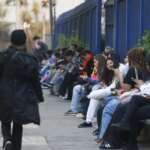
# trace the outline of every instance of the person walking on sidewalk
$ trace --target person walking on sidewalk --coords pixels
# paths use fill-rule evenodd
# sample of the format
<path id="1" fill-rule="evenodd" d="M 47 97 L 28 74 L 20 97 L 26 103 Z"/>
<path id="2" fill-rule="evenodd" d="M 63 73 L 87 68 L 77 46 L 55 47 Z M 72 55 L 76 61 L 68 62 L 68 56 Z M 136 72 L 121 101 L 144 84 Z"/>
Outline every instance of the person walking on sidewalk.
<path id="1" fill-rule="evenodd" d="M 23 30 L 14 30 L 11 35 L 11 46 L 4 52 L 0 54 L 0 69 L 1 67 L 0 74 L 0 119 L 2 123 L 3 147 L 4 150 L 21 150 L 22 144 L 23 126 L 24 124 L 33 123 L 40 125 L 40 117 L 39 112 L 38 103 L 44 101 L 42 92 L 40 84 L 38 71 L 39 67 L 36 58 L 27 52 L 26 43 L 27 36 Z"/>

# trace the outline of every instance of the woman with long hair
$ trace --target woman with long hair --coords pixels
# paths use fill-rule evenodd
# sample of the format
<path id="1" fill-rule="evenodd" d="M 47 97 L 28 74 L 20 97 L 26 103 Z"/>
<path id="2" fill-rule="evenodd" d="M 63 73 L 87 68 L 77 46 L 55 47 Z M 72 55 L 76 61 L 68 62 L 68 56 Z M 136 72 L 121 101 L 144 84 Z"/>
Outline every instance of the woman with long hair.
<path id="1" fill-rule="evenodd" d="M 83 79 L 81 76 L 80 81 L 80 83 L 75 86 L 74 86 L 73 90 L 73 94 L 71 102 L 71 106 L 70 110 L 65 113 L 65 115 L 71 115 L 76 114 L 80 112 L 81 112 L 80 105 L 80 100 L 85 96 L 87 92 L 85 88 L 85 85 L 88 84 L 96 84 L 98 83 L 99 85 L 99 81 L 100 79 L 101 73 L 105 64 L 105 58 L 104 56 L 99 54 L 94 57 L 94 65 L 93 72 L 91 76 L 91 78 L 89 78 Z"/>
<path id="2" fill-rule="evenodd" d="M 105 98 L 111 95 L 111 89 L 117 88 L 116 87 L 116 83 L 120 82 L 121 85 L 122 83 L 122 75 L 119 70 L 118 68 L 119 64 L 115 62 L 116 61 L 112 58 L 108 58 L 106 61 L 106 63 L 103 71 L 101 77 L 101 88 L 93 91 L 87 96 L 90 100 L 90 101 L 86 117 L 86 121 L 79 125 L 78 127 L 81 128 L 88 127 L 92 127 L 92 122 L 94 117 L 97 113 L 98 109 L 102 102 L 104 98 Z"/>

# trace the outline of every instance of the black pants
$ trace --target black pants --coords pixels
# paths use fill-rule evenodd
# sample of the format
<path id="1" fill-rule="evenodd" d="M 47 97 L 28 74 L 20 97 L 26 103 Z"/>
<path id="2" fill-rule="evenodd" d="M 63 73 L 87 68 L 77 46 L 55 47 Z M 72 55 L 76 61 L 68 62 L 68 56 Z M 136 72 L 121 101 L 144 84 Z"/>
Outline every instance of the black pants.
<path id="1" fill-rule="evenodd" d="M 5 142 L 9 140 L 12 142 L 13 149 L 11 150 L 21 150 L 22 144 L 22 139 L 23 129 L 22 125 L 18 124 L 13 122 L 13 125 L 11 129 L 11 122 L 2 122 L 2 133 L 4 140 L 3 147 L 5 143 Z"/>
<path id="2" fill-rule="evenodd" d="M 103 112 L 104 106 L 100 106 L 97 113 L 97 118 L 98 130 L 100 131 L 101 122 L 102 118 L 102 114 Z"/>
<path id="3" fill-rule="evenodd" d="M 150 101 L 140 96 L 133 96 L 130 102 L 126 104 L 120 104 L 117 108 L 113 116 L 112 123 L 116 123 L 121 121 L 122 120 L 130 123 L 131 129 L 129 133 L 120 131 L 120 130 L 116 128 L 110 127 L 107 133 L 109 134 L 104 139 L 113 145 L 118 146 L 122 146 L 123 144 L 127 144 L 129 148 L 127 149 L 130 150 L 132 146 L 136 147 L 136 139 L 140 132 L 143 126 L 139 121 L 142 120 L 149 118 L 150 118 Z M 110 135 L 112 136 L 109 136 Z"/>
<path id="4" fill-rule="evenodd" d="M 74 83 L 75 82 L 77 77 L 74 75 L 70 73 L 67 73 L 65 76 L 64 80 L 59 89 L 59 94 L 63 96 L 65 96 L 66 92 L 68 92 L 68 99 L 71 99 L 72 97 L 72 95 Z"/>
<path id="5" fill-rule="evenodd" d="M 137 142 L 137 138 L 141 130 L 144 126 L 145 125 L 140 122 L 142 120 L 149 119 L 150 117 L 150 100 L 144 98 L 140 96 L 134 96 L 132 99 L 132 100 L 129 106 L 128 107 L 129 110 L 126 113 L 124 117 L 125 121 L 129 121 L 131 128 L 130 132 L 129 133 L 129 138 L 127 146 L 127 150 L 133 149 L 134 150 L 138 150 Z M 136 148 L 133 148 L 134 147 Z"/>
<path id="6" fill-rule="evenodd" d="M 129 123 L 134 119 L 135 115 L 135 114 L 140 107 L 141 109 L 141 107 L 146 105 L 150 105 L 150 100 L 147 99 L 141 96 L 133 96 L 130 102 L 129 103 L 128 107 L 124 115 L 122 120 Z"/>
<path id="7" fill-rule="evenodd" d="M 89 100 L 86 96 L 82 98 L 80 102 L 81 108 L 81 112 L 86 116 L 89 104 L 90 100 L 90 98 Z"/>

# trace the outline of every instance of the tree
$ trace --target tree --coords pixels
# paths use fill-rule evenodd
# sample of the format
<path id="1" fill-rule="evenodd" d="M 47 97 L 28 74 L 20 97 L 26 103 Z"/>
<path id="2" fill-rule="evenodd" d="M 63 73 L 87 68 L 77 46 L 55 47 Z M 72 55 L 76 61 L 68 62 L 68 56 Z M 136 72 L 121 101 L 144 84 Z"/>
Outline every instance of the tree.
<path id="1" fill-rule="evenodd" d="M 0 2 L 0 19 L 2 19 L 6 16 L 7 10 L 3 8 L 2 4 Z"/>
<path id="2" fill-rule="evenodd" d="M 8 5 L 13 2 L 15 1 L 13 0 L 6 0 L 5 4 Z"/>
<path id="3" fill-rule="evenodd" d="M 32 20 L 32 18 L 31 13 L 27 10 L 23 11 L 22 10 L 21 19 L 23 23 L 26 22 L 29 24 L 31 24 Z"/>
<path id="4" fill-rule="evenodd" d="M 24 6 L 28 5 L 28 0 L 19 0 L 20 5 Z"/>
<path id="5" fill-rule="evenodd" d="M 7 9 L 3 8 L 2 4 L 0 2 L 0 31 L 4 31 L 8 25 L 4 20 L 5 17 L 7 13 Z"/>
<path id="6" fill-rule="evenodd" d="M 40 11 L 40 5 L 38 1 L 34 1 L 32 10 L 34 14 L 36 22 L 37 20 L 38 22 L 38 18 Z"/>
<path id="7" fill-rule="evenodd" d="M 139 46 L 143 47 L 145 50 L 150 52 L 150 32 L 148 29 L 147 32 L 146 30 L 144 34 L 140 39 L 138 45 Z"/>
<path id="8" fill-rule="evenodd" d="M 6 0 L 5 4 L 6 3 L 8 6 L 10 3 L 14 3 L 19 2 L 20 5 L 28 5 L 28 0 Z"/>

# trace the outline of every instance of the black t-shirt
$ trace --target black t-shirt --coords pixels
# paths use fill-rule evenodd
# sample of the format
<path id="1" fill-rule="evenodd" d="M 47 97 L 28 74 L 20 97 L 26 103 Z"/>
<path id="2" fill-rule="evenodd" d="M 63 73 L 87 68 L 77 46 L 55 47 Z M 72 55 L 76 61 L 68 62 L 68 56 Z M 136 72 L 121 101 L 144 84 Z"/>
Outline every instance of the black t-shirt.
<path id="1" fill-rule="evenodd" d="M 132 86 L 133 89 L 135 85 L 135 82 L 132 79 L 136 79 L 137 78 L 136 76 L 138 76 L 138 78 L 139 80 L 144 80 L 142 71 L 140 71 L 136 69 L 137 70 L 137 73 L 136 73 L 135 68 L 132 67 L 132 68 L 130 68 L 126 76 L 125 76 L 124 81 L 125 84 L 128 84 Z M 137 74 L 137 75 L 136 75 Z"/>

